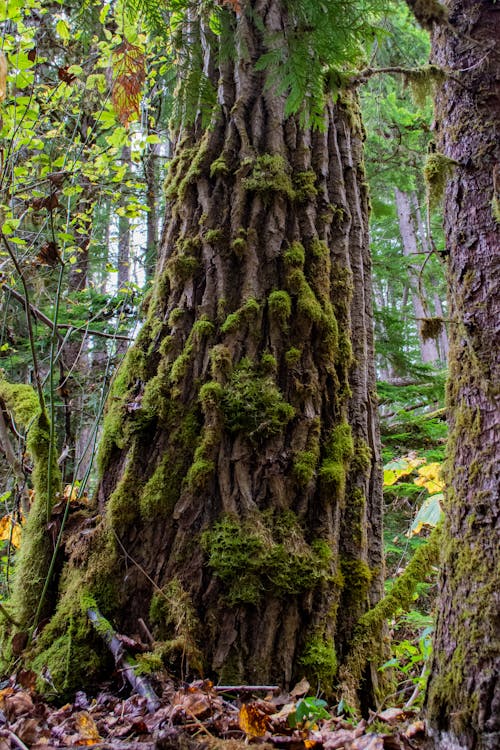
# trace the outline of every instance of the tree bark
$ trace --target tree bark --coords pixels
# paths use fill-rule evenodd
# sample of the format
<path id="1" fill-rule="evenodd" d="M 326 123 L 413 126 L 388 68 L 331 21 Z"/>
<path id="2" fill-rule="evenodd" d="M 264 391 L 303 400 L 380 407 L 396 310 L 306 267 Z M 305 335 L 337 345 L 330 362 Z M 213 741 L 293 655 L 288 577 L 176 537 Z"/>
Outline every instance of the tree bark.
<path id="1" fill-rule="evenodd" d="M 105 616 L 122 632 L 136 632 L 139 618 L 146 619 L 156 639 L 165 641 L 165 653 L 186 675 L 198 666 L 227 683 L 288 684 L 305 674 L 330 693 L 338 663 L 345 659 L 358 617 L 381 597 L 383 577 L 381 480 L 374 372 L 367 191 L 362 163 L 363 134 L 355 95 L 345 94 L 326 106 L 323 131 L 301 127 L 298 117 L 284 118 L 284 99 L 266 84 L 266 73 L 254 70 L 268 39 L 291 30 L 293 23 L 280 0 L 254 0 L 251 13 L 232 14 L 236 59 L 215 54 L 218 41 L 209 29 L 192 21 L 188 49 L 202 45 L 205 73 L 217 86 L 218 106 L 208 129 L 197 124 L 181 128 L 166 187 L 168 207 L 147 321 L 113 382 L 101 443 L 98 500 L 103 520 L 86 560 L 80 543 L 70 550 L 74 566 L 86 566 L 85 579 Z M 367 667 L 363 698 L 372 698 L 376 678 Z"/>
<path id="2" fill-rule="evenodd" d="M 500 9 L 493 1 L 455 0 L 449 3 L 448 26 L 436 28 L 433 41 L 434 62 L 453 72 L 437 92 L 437 151 L 457 162 L 445 193 L 445 232 L 449 256 L 450 370 L 448 401 L 450 426 L 442 567 L 434 658 L 427 696 L 428 717 L 439 748 L 479 748 L 491 750 L 500 746 L 500 664 L 498 598 L 500 589 L 499 564 L 500 473 L 499 388 L 500 379 L 499 322 L 500 263 L 497 200 L 494 175 L 498 169 L 500 150 L 500 68 L 497 44 L 500 33 Z"/>

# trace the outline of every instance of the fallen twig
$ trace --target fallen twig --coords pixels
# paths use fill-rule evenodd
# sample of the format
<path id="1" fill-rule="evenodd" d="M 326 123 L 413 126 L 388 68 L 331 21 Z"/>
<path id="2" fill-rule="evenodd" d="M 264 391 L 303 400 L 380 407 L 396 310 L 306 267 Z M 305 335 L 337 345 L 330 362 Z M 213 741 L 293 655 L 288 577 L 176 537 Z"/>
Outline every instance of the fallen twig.
<path id="1" fill-rule="evenodd" d="M 114 656 L 115 662 L 125 676 L 133 689 L 137 694 L 146 699 L 147 703 L 147 708 L 150 713 L 154 713 L 161 705 L 160 700 L 146 678 L 136 674 L 133 662 L 131 660 L 118 636 L 104 616 L 95 608 L 88 608 L 87 613 L 88 617 L 95 629 L 105 642 Z"/>
<path id="2" fill-rule="evenodd" d="M 213 688 L 217 693 L 230 692 L 276 692 L 280 691 L 280 687 L 276 685 L 250 685 L 228 686 L 224 686 L 218 685 Z"/>

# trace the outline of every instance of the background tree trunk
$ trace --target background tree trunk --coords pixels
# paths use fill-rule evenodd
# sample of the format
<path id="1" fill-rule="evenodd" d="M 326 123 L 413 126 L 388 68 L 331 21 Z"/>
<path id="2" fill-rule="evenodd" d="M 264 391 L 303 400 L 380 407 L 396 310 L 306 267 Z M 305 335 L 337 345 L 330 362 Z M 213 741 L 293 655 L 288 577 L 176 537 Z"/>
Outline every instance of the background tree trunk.
<path id="1" fill-rule="evenodd" d="M 500 8 L 493 2 L 449 2 L 449 26 L 436 29 L 434 36 L 434 61 L 454 74 L 440 87 L 437 98 L 437 150 L 457 162 L 446 190 L 445 227 L 449 257 L 450 319 L 450 374 L 448 392 L 450 427 L 446 512 L 443 534 L 443 555 L 434 659 L 427 697 L 427 711 L 439 748 L 499 748 L 500 736 L 499 559 L 499 500 L 500 472 L 499 389 L 500 378 L 499 333 L 499 303 L 500 275 L 498 194 L 495 190 L 495 175 L 498 169 L 500 140 L 500 75 L 497 43 L 500 33 Z"/>
<path id="2" fill-rule="evenodd" d="M 411 294 L 412 304 L 416 320 L 420 344 L 421 357 L 424 363 L 430 363 L 439 361 L 439 353 L 435 339 L 424 339 L 421 333 L 422 319 L 429 317 L 427 305 L 419 289 L 419 275 L 420 269 L 416 259 L 419 252 L 416 229 L 412 213 L 411 196 L 395 187 L 395 196 L 398 219 L 404 255 L 410 260 L 408 271 L 411 287 Z"/>

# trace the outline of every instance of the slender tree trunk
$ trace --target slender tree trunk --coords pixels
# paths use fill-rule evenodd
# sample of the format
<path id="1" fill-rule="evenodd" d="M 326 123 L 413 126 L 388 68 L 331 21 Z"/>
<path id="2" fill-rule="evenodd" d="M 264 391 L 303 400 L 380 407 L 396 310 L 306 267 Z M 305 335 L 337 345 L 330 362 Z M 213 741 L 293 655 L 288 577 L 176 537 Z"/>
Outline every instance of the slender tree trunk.
<path id="1" fill-rule="evenodd" d="M 500 589 L 499 538 L 500 435 L 499 422 L 500 357 L 499 352 L 500 275 L 498 194 L 494 189 L 500 154 L 500 69 L 498 49 L 500 34 L 500 9 L 494 1 L 451 0 L 448 25 L 434 31 L 434 61 L 453 72 L 437 92 L 437 150 L 457 163 L 446 188 L 445 229 L 449 254 L 450 372 L 448 391 L 450 430 L 445 515 L 435 653 L 427 697 L 427 713 L 439 748 L 500 748 L 500 692 L 499 593 Z"/>
<path id="2" fill-rule="evenodd" d="M 439 354 L 435 339 L 424 339 L 421 330 L 421 321 L 428 316 L 427 306 L 419 290 L 419 268 L 415 260 L 419 252 L 416 229 L 412 212 L 410 195 L 396 188 L 395 193 L 397 211 L 404 256 L 410 259 L 408 270 L 410 280 L 412 304 L 417 324 L 422 362 L 427 363 L 439 361 Z"/>
<path id="3" fill-rule="evenodd" d="M 381 596 L 383 576 L 381 485 L 374 371 L 367 193 L 362 163 L 363 135 L 356 98 L 349 93 L 326 105 L 323 131 L 301 128 L 298 118 L 284 118 L 284 100 L 266 85 L 266 73 L 254 70 L 267 38 L 291 27 L 281 0 L 254 0 L 251 13 L 234 15 L 236 57 L 215 55 L 218 42 L 209 29 L 192 23 L 188 50 L 203 45 L 206 75 L 218 85 L 218 106 L 209 128 L 185 127 L 179 135 L 166 189 L 168 207 L 153 292 L 145 325 L 113 382 L 101 440 L 98 500 L 103 519 L 85 559 L 81 545 L 71 552 L 73 565 L 85 568 L 85 581 L 102 609 L 121 631 L 136 632 L 139 617 L 147 619 L 156 639 L 164 641 L 163 654 L 187 672 L 199 668 L 226 681 L 288 684 L 305 674 L 331 692 L 338 663 L 346 656 L 358 617 Z M 372 697 L 375 677 L 366 666 L 363 697 Z"/>

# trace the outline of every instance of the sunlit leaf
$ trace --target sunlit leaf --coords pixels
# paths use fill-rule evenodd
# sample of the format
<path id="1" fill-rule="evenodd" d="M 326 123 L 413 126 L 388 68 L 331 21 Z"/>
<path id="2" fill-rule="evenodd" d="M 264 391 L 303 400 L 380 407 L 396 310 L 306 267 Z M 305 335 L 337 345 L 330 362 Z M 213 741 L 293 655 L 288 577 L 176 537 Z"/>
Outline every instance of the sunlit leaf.
<path id="1" fill-rule="evenodd" d="M 261 737 L 265 735 L 268 729 L 269 723 L 269 716 L 262 711 L 254 704 L 248 703 L 241 706 L 238 719 L 240 728 L 243 730 L 248 737 Z"/>
<path id="2" fill-rule="evenodd" d="M 421 467 L 418 470 L 418 476 L 414 481 L 414 485 L 425 487 L 431 495 L 437 493 L 443 492 L 444 488 L 444 483 L 441 477 L 441 471 L 442 465 L 438 462 L 434 462 Z"/>
<path id="3" fill-rule="evenodd" d="M 443 493 L 438 493 L 426 499 L 418 512 L 406 536 L 411 537 L 419 535 L 424 527 L 434 528 L 439 522 L 442 516 L 442 510 L 441 503 L 443 499 Z"/>

